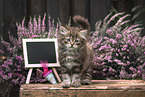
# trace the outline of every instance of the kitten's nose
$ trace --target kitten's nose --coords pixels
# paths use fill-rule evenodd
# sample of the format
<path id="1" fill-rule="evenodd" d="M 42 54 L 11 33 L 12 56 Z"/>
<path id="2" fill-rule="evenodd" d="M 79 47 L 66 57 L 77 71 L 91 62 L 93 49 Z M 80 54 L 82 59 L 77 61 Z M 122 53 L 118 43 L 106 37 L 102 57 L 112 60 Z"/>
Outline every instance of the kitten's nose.
<path id="1" fill-rule="evenodd" d="M 71 47 L 73 47 L 74 43 L 72 41 L 71 43 Z"/>
<path id="2" fill-rule="evenodd" d="M 72 48 L 74 44 L 71 44 L 71 46 Z"/>

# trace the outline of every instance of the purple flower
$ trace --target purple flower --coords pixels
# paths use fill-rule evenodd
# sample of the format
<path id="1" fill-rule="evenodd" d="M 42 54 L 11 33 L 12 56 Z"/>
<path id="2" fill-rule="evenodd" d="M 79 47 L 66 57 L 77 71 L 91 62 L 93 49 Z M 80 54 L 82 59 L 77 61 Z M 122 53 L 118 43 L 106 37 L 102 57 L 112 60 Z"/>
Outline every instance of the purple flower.
<path id="1" fill-rule="evenodd" d="M 4 50 L 3 52 L 0 48 L 0 53 L 3 54 L 4 52 Z"/>
<path id="2" fill-rule="evenodd" d="M 27 71 L 24 67 L 23 51 L 22 44 L 22 39 L 25 38 L 48 38 L 48 34 L 48 33 L 52 35 L 49 38 L 55 38 L 57 32 L 54 31 L 58 31 L 58 24 L 57 27 L 54 27 L 54 20 L 50 28 L 53 29 L 53 33 L 52 31 L 47 31 L 45 22 L 46 18 L 46 14 L 45 14 L 43 19 L 41 22 L 41 17 L 40 15 L 38 19 L 35 17 L 30 19 L 28 23 L 28 27 L 25 27 L 24 22 L 25 24 L 25 19 L 23 19 L 22 23 L 16 23 L 17 29 L 18 38 L 14 38 L 9 31 L 9 35 L 10 43 L 3 40 L 3 38 L 1 38 L 1 43 L 3 43 L 5 47 L 6 47 L 9 54 L 7 60 L 1 65 L 0 66 L 0 76 L 4 79 L 9 80 L 13 83 L 17 85 L 20 85 L 24 83 L 26 78 L 27 72 Z M 34 76 L 36 77 L 36 72 L 34 72 L 31 78 L 33 82 L 37 80 L 39 83 L 39 81 L 43 82 L 45 80 L 42 78 L 35 79 Z M 0 49 L 0 53 L 6 53 L 1 50 Z M 48 28 L 49 30 L 49 27 Z"/>
<path id="3" fill-rule="evenodd" d="M 108 37 L 104 37 L 104 39 L 108 40 L 109 38 Z"/>
<path id="4" fill-rule="evenodd" d="M 116 56 L 119 56 L 118 52 L 117 54 L 116 52 Z"/>
<path id="5" fill-rule="evenodd" d="M 141 72 L 140 71 L 138 68 L 138 66 L 142 65 L 145 61 L 145 37 L 140 37 L 141 27 L 138 27 L 141 25 L 134 25 L 123 27 L 121 26 L 129 22 L 131 20 L 126 20 L 126 17 L 128 17 L 128 15 L 122 15 L 125 13 L 120 13 L 116 14 L 111 17 L 111 13 L 108 15 L 107 15 L 103 21 L 100 21 L 96 23 L 96 31 L 93 33 L 92 42 L 95 56 L 93 62 L 99 72 L 98 73 L 104 78 L 109 78 L 107 77 L 113 78 L 119 77 L 117 78 L 123 78 L 127 79 L 134 78 L 139 75 L 140 75 Z M 116 17 L 120 18 L 115 22 L 115 25 L 110 26 L 109 24 L 113 21 Z M 110 72 L 113 68 L 114 67 L 116 68 L 114 69 L 116 73 L 109 72 L 110 69 Z"/>
<path id="6" fill-rule="evenodd" d="M 118 49 L 118 52 L 120 52 L 120 49 Z"/>
<path id="7" fill-rule="evenodd" d="M 32 38 L 39 37 L 39 35 L 32 35 Z"/>
<path id="8" fill-rule="evenodd" d="M 8 73 L 9 78 L 12 78 L 12 73 Z"/>
<path id="9" fill-rule="evenodd" d="M 104 68 L 103 71 L 107 71 L 107 68 Z"/>
<path id="10" fill-rule="evenodd" d="M 116 44 L 118 42 L 114 39 L 110 39 L 110 41 L 112 44 Z"/>
<path id="11" fill-rule="evenodd" d="M 118 40 L 122 38 L 122 35 L 121 34 L 117 34 L 116 37 L 117 41 Z"/>
<path id="12" fill-rule="evenodd" d="M 113 31 L 109 29 L 110 30 L 108 30 L 105 32 L 109 35 L 114 35 Z"/>

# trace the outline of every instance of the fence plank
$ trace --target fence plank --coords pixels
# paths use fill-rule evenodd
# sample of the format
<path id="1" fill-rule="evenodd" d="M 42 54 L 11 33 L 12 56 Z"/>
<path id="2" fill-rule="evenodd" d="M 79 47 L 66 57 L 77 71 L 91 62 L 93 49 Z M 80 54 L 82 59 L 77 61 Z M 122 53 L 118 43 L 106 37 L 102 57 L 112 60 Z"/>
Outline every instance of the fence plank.
<path id="1" fill-rule="evenodd" d="M 21 20 L 25 17 L 23 16 L 26 16 L 26 0 L 15 0 L 15 2 L 11 0 L 4 0 L 4 5 L 3 3 L 4 7 L 4 15 L 3 13 L 4 17 L 4 30 L 3 35 L 5 40 L 7 41 L 9 40 L 8 35 L 8 31 L 11 31 L 12 34 L 13 32 L 14 36 L 17 36 L 16 31 L 16 21 L 18 22 L 23 21 Z"/>
<path id="2" fill-rule="evenodd" d="M 60 18 L 59 9 L 59 2 L 58 4 L 59 0 L 47 0 L 47 14 L 49 15 L 56 21 L 59 16 Z"/>
<path id="3" fill-rule="evenodd" d="M 0 36 L 3 36 L 3 0 L 0 0 Z M 0 49 L 4 50 L 3 49 L 3 46 L 0 41 Z M 0 57 L 2 55 L 0 52 Z M 0 38 L 0 40 L 1 40 L 1 39 Z"/>
<path id="4" fill-rule="evenodd" d="M 43 16 L 44 14 L 45 12 L 46 14 L 46 0 L 27 0 L 27 16 L 30 17 L 28 16 L 34 17 L 34 16 L 38 17 L 39 15 Z"/>
<path id="5" fill-rule="evenodd" d="M 74 15 L 80 15 L 86 18 L 89 18 L 89 2 L 91 1 L 87 0 L 70 0 L 70 14 L 73 18 Z M 72 24 L 73 25 L 75 25 L 73 21 Z"/>
<path id="6" fill-rule="evenodd" d="M 139 8 L 138 12 L 142 10 L 143 8 L 145 10 L 145 0 L 133 0 L 136 2 L 133 4 L 137 4 L 133 6 L 140 6 L 140 10 Z M 143 28 L 145 28 L 145 17 L 144 19 L 145 15 L 145 11 L 144 10 L 139 16 L 138 18 L 140 19 L 142 24 Z M 143 29 L 141 33 L 141 36 L 145 36 L 145 29 Z"/>
<path id="7" fill-rule="evenodd" d="M 117 9 L 118 12 L 123 12 L 130 13 L 132 8 L 133 8 L 134 2 L 134 0 L 128 0 L 122 1 L 124 0 L 120 0 L 112 2 L 115 3 L 112 5 L 116 8 L 114 9 Z"/>
<path id="8" fill-rule="evenodd" d="M 69 7 L 70 0 L 47 0 L 47 14 L 51 16 L 51 18 L 55 20 L 56 21 L 58 21 L 58 17 L 59 18 L 62 24 L 65 25 L 68 23 L 70 15 L 70 5 Z"/>
<path id="9" fill-rule="evenodd" d="M 3 26 L 3 0 L 0 0 L 0 35 L 2 35 L 2 34 L 3 30 L 2 32 Z"/>
<path id="10" fill-rule="evenodd" d="M 63 25 L 68 24 L 69 19 L 70 15 L 70 0 L 59 0 L 59 17 Z"/>
<path id="11" fill-rule="evenodd" d="M 101 20 L 108 14 L 111 7 L 111 0 L 90 0 L 90 21 L 92 30 L 96 29 L 95 28 L 94 26 L 97 21 Z"/>
<path id="12" fill-rule="evenodd" d="M 70 4 L 71 8 L 70 6 L 71 10 L 70 8 L 71 16 L 76 15 L 86 16 L 85 15 L 85 0 L 70 0 Z"/>

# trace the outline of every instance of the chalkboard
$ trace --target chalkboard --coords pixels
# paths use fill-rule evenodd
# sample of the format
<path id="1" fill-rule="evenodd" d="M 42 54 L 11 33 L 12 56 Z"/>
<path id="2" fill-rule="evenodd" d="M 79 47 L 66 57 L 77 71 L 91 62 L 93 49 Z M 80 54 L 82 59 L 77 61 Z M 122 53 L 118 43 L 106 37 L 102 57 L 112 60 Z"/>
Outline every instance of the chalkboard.
<path id="1" fill-rule="evenodd" d="M 41 65 L 41 61 L 47 60 L 48 62 L 48 67 L 55 67 L 59 66 L 58 58 L 57 45 L 57 39 L 23 39 L 23 51 L 24 55 L 25 67 L 29 67 L 27 68 L 34 67 L 42 67 Z"/>

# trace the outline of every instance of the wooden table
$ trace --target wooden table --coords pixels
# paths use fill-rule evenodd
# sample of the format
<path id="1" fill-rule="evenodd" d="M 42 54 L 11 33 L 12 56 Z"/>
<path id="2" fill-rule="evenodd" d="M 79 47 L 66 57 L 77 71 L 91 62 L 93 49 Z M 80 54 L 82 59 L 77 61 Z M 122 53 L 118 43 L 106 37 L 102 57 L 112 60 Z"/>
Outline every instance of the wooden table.
<path id="1" fill-rule="evenodd" d="M 41 83 L 35 84 L 31 84 L 25 85 L 27 84 L 22 85 L 20 89 L 20 97 L 145 97 L 145 81 L 141 80 L 92 80 L 92 84 L 90 85 L 82 85 L 81 87 L 77 88 L 72 87 L 63 89 L 60 85 L 60 83 L 56 85 L 48 84 L 39 84 Z"/>

